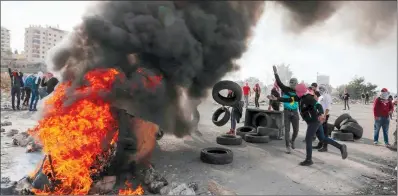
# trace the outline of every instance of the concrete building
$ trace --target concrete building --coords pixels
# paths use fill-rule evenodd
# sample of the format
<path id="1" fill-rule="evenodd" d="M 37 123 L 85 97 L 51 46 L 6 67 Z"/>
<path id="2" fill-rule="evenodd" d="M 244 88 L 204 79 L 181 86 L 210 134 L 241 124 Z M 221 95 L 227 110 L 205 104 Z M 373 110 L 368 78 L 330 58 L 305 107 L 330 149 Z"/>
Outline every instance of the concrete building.
<path id="1" fill-rule="evenodd" d="M 31 26 L 25 29 L 25 41 L 24 46 L 25 56 L 28 62 L 33 62 L 35 63 L 40 62 L 44 62 L 46 56 L 48 51 L 63 39 L 68 33 L 67 31 L 61 30 L 57 27 L 58 28 L 48 26 L 44 27 L 40 26 Z"/>
<path id="2" fill-rule="evenodd" d="M 11 40 L 10 32 L 11 31 L 6 28 L 2 27 L 1 28 L 1 52 L 4 53 L 2 52 L 7 52 L 11 51 L 10 38 Z"/>
<path id="3" fill-rule="evenodd" d="M 324 75 L 318 75 L 317 78 L 317 82 L 319 86 L 321 84 L 326 85 L 330 85 L 330 76 Z"/>

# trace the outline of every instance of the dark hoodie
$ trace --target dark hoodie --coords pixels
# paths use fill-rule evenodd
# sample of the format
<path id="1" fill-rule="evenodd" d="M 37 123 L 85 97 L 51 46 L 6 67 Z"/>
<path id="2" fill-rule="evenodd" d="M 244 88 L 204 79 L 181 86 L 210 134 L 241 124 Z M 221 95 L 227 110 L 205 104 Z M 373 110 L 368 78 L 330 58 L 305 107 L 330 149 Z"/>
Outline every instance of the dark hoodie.
<path id="1" fill-rule="evenodd" d="M 18 88 L 23 87 L 23 83 L 22 76 L 23 76 L 22 72 L 12 72 L 10 67 L 9 69 L 8 67 L 8 71 L 11 79 L 11 84 L 12 88 Z"/>
<path id="2" fill-rule="evenodd" d="M 51 77 L 50 80 L 49 78 L 47 82 L 46 80 L 46 83 L 44 79 L 41 80 L 41 86 L 43 87 L 47 87 L 46 90 L 47 93 L 50 94 L 53 92 L 55 87 L 58 83 L 59 82 L 57 78 L 55 77 Z"/>
<path id="3" fill-rule="evenodd" d="M 309 123 L 318 121 L 318 117 L 322 115 L 324 112 L 322 106 L 315 100 L 314 96 L 310 94 L 305 94 L 307 95 L 302 96 L 299 103 L 299 110 L 302 117 L 305 122 Z"/>

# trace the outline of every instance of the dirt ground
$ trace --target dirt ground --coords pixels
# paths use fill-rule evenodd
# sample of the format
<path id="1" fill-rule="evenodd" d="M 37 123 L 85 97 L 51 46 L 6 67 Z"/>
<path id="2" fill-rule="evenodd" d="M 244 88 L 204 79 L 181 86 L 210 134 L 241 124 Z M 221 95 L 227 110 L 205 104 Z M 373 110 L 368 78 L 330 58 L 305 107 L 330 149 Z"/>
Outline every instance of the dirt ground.
<path id="1" fill-rule="evenodd" d="M 373 131 L 373 119 L 371 105 L 352 105 L 349 112 L 364 128 L 364 137 L 360 140 L 353 142 L 344 142 L 348 147 L 348 156 L 347 160 L 342 160 L 339 151 L 331 146 L 328 153 L 321 153 L 314 150 L 313 157 L 315 164 L 309 167 L 302 167 L 297 164 L 305 158 L 305 145 L 302 141 L 304 137 L 306 125 L 301 121 L 299 134 L 296 144 L 296 149 L 290 154 L 285 153 L 284 140 L 274 140 L 266 144 L 258 144 L 244 143 L 240 146 L 227 147 L 234 152 L 234 161 L 227 165 L 210 165 L 201 162 L 199 158 L 200 150 L 206 147 L 221 146 L 215 143 L 216 137 L 229 129 L 229 124 L 223 127 L 217 127 L 211 123 L 211 115 L 219 106 L 210 101 L 205 101 L 198 107 L 202 117 L 199 128 L 201 136 L 194 134 L 190 137 L 179 139 L 167 134 L 159 142 L 153 157 L 153 162 L 157 170 L 165 175 L 166 179 L 170 182 L 197 182 L 199 186 L 198 195 L 207 193 L 207 183 L 210 179 L 214 180 L 239 194 L 249 195 L 316 195 L 325 194 L 329 195 L 366 194 L 378 194 L 397 195 L 397 179 L 394 170 L 397 164 L 397 153 L 382 146 L 376 146 L 372 145 Z M 37 163 L 42 159 L 43 155 L 39 153 L 25 153 L 25 149 L 21 147 L 12 147 L 11 138 L 1 132 L 1 177 L 9 177 L 13 180 L 18 180 L 33 170 Z M 14 125 L 3 127 L 7 131 L 12 128 L 24 131 L 36 124 L 38 117 L 36 113 L 25 111 L 1 111 L 1 121 L 11 121 Z M 331 121 L 344 112 L 341 105 L 333 105 Z M 397 125 L 393 120 L 390 126 L 390 138 L 391 144 L 393 139 L 392 134 Z M 382 141 L 382 133 L 380 133 L 380 141 Z M 238 126 L 242 126 L 241 122 Z"/>

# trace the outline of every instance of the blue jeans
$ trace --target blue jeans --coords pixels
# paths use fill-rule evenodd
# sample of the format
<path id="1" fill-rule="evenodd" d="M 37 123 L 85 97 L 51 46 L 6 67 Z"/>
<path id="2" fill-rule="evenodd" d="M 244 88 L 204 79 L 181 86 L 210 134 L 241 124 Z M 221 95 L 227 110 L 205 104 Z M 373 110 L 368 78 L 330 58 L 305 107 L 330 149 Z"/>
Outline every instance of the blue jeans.
<path id="1" fill-rule="evenodd" d="M 231 116 L 231 129 L 234 130 L 235 130 L 237 122 L 237 120 L 233 111 L 232 109 Z"/>
<path id="2" fill-rule="evenodd" d="M 39 94 L 38 90 L 32 90 L 32 92 L 31 101 L 29 106 L 31 107 L 29 107 L 32 111 L 32 109 L 36 109 L 37 103 L 39 99 Z"/>
<path id="3" fill-rule="evenodd" d="M 378 142 L 380 128 L 384 129 L 383 130 L 383 135 L 385 144 L 387 144 L 389 143 L 388 138 L 388 131 L 389 127 L 390 119 L 389 117 L 379 117 L 376 121 L 375 119 L 374 128 L 374 142 Z"/>
<path id="4" fill-rule="evenodd" d="M 327 137 L 325 137 L 323 128 L 322 124 L 318 121 L 316 122 L 311 122 L 306 124 L 308 125 L 305 139 L 306 143 L 306 160 L 311 160 L 312 158 L 312 145 L 313 137 L 316 133 L 316 135 L 319 140 L 320 141 L 324 143 L 330 144 L 335 147 L 339 149 L 341 149 L 341 144 Z"/>

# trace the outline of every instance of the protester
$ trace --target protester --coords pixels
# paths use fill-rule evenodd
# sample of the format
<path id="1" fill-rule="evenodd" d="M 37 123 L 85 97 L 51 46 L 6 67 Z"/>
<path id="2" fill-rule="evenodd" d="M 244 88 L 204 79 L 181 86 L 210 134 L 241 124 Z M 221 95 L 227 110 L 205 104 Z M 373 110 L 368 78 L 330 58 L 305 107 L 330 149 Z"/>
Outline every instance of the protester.
<path id="1" fill-rule="evenodd" d="M 22 84 L 23 84 L 20 89 L 21 91 L 21 97 L 20 98 L 22 101 L 22 103 L 24 99 L 26 94 L 25 89 L 25 81 L 27 76 L 22 74 L 21 72 L 22 78 Z M 23 106 L 23 103 L 22 104 Z"/>
<path id="2" fill-rule="evenodd" d="M 393 110 L 393 106 L 392 102 L 388 100 L 389 94 L 388 90 L 384 87 L 381 91 L 380 96 L 376 98 L 373 104 L 373 109 L 375 121 L 374 126 L 374 144 L 378 146 L 379 132 L 381 127 L 383 130 L 383 136 L 386 147 L 389 147 L 388 132 L 390 121 L 390 115 L 392 114 Z"/>
<path id="3" fill-rule="evenodd" d="M 37 74 L 30 75 L 26 80 L 26 86 L 30 88 L 31 90 L 32 95 L 31 100 L 29 106 L 29 111 L 37 111 L 37 103 L 39 99 L 39 93 L 38 89 L 42 79 L 43 73 L 39 71 Z"/>
<path id="4" fill-rule="evenodd" d="M 329 138 L 324 136 L 323 126 L 320 124 L 325 121 L 326 117 L 323 111 L 322 105 L 319 104 L 312 95 L 309 94 L 307 88 L 304 83 L 300 83 L 302 84 L 297 84 L 295 89 L 298 97 L 300 98 L 299 109 L 301 115 L 303 119 L 307 124 L 306 141 L 306 159 L 299 165 L 305 166 L 309 166 L 313 164 L 312 157 L 312 138 L 315 133 L 319 140 L 325 143 L 330 144 L 339 149 L 341 153 L 342 158 L 345 159 L 348 157 L 347 148 L 345 144 L 341 144 Z"/>
<path id="5" fill-rule="evenodd" d="M 243 109 L 243 105 L 244 105 L 243 101 L 239 101 L 238 103 L 232 106 L 231 113 L 231 127 L 229 132 L 227 132 L 227 134 L 234 135 L 236 135 L 236 124 L 239 123 L 241 116 L 242 118 Z M 233 97 L 233 92 L 229 90 L 227 98 L 228 97 Z"/>
<path id="6" fill-rule="evenodd" d="M 364 93 L 362 93 L 361 96 L 361 103 L 364 104 L 365 104 L 365 97 L 366 97 Z"/>
<path id="7" fill-rule="evenodd" d="M 365 104 L 369 104 L 369 101 L 370 97 L 368 92 L 366 92 L 365 97 Z"/>
<path id="8" fill-rule="evenodd" d="M 15 110 L 15 96 L 17 99 L 17 107 L 16 105 L 17 110 L 20 110 L 20 106 L 21 88 L 23 85 L 22 76 L 23 76 L 22 72 L 18 72 L 17 70 L 11 71 L 11 68 L 8 68 L 9 75 L 11 80 L 11 93 L 12 109 Z"/>
<path id="9" fill-rule="evenodd" d="M 248 84 L 247 82 L 243 88 L 243 91 L 245 104 L 245 108 L 248 108 L 249 102 L 248 98 L 249 98 L 250 95 L 251 97 L 251 90 Z"/>
<path id="10" fill-rule="evenodd" d="M 289 82 L 289 87 L 284 85 L 281 81 L 277 72 L 276 66 L 273 66 L 273 69 L 277 85 L 281 90 L 283 94 L 282 98 L 277 98 L 272 96 L 268 96 L 269 99 L 275 100 L 283 102 L 284 108 L 284 115 L 285 135 L 286 149 L 286 153 L 291 154 L 291 149 L 295 149 L 294 141 L 297 137 L 299 129 L 299 124 L 298 103 L 298 98 L 294 89 L 298 82 L 297 78 L 291 78 Z M 290 124 L 292 124 L 293 130 L 292 138 L 290 140 Z"/>
<path id="11" fill-rule="evenodd" d="M 261 93 L 261 89 L 258 83 L 256 83 L 254 88 L 253 89 L 254 93 L 255 91 L 255 107 L 258 108 L 260 107 L 259 102 L 259 98 Z"/>
<path id="12" fill-rule="evenodd" d="M 344 93 L 343 97 L 344 101 L 344 109 L 345 111 L 348 107 L 348 110 L 350 110 L 349 104 L 349 100 L 350 96 L 348 92 L 347 93 L 347 89 L 344 89 Z"/>
<path id="13" fill-rule="evenodd" d="M 41 80 L 41 85 L 42 87 L 46 87 L 46 92 L 44 93 L 44 97 L 52 93 L 53 92 L 55 87 L 58 83 L 59 82 L 57 78 L 53 76 L 53 74 L 52 73 L 48 73 L 46 77 L 44 77 L 46 78 Z"/>
<path id="14" fill-rule="evenodd" d="M 320 87 L 319 85 L 319 91 L 321 96 L 319 97 L 318 101 L 321 105 L 324 111 L 325 120 L 322 125 L 323 127 L 324 135 L 325 137 L 329 137 L 330 135 L 327 124 L 328 122 L 330 111 L 331 107 L 332 99 L 326 87 L 326 86 L 321 85 Z M 321 141 L 319 141 L 318 145 L 312 148 L 316 149 L 320 149 L 317 151 L 321 152 L 325 152 L 328 150 L 327 147 L 327 143 L 325 143 Z"/>
<path id="15" fill-rule="evenodd" d="M 280 96 L 279 90 L 280 92 L 280 90 L 275 81 L 274 86 L 271 90 L 271 96 L 278 98 L 275 100 L 270 99 L 269 104 L 268 110 L 272 110 L 271 109 L 275 111 L 279 111 L 280 109 L 280 101 L 276 100 L 281 97 Z"/>

